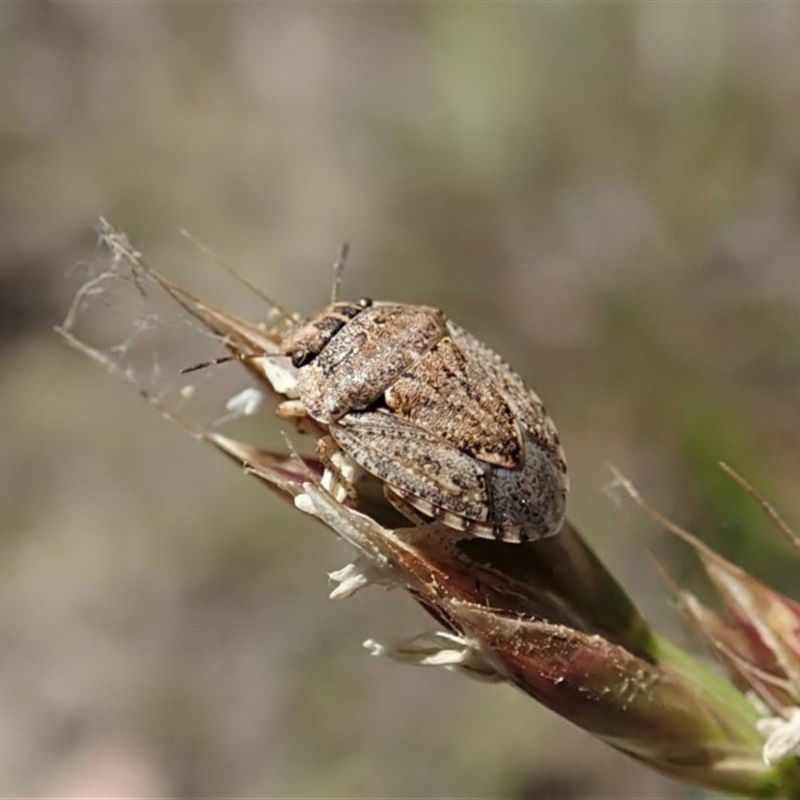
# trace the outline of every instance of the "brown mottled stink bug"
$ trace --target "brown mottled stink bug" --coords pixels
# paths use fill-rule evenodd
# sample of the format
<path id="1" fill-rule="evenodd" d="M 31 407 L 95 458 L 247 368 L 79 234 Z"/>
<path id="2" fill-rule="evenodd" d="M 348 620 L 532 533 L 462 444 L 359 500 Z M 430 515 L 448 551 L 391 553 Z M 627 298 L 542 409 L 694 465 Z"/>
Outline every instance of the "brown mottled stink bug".
<path id="1" fill-rule="evenodd" d="M 319 453 L 328 467 L 324 484 L 344 500 L 361 468 L 381 481 L 388 499 L 405 515 L 439 519 L 449 527 L 476 536 L 518 542 L 556 534 L 563 522 L 568 481 L 565 458 L 556 430 L 540 399 L 498 355 L 450 321 L 440 310 L 430 307 L 363 300 L 356 302 L 335 302 L 304 323 L 297 324 L 282 340 L 282 349 L 297 369 L 297 399 L 280 404 L 279 413 L 287 417 L 309 417 L 327 427 L 330 437 L 320 441 Z"/>

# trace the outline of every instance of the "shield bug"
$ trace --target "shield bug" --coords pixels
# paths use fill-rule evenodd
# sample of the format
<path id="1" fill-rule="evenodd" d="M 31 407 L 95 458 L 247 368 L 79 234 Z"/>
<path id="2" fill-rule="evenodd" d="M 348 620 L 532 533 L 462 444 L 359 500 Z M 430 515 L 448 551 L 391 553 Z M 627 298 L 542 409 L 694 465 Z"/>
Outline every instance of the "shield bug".
<path id="1" fill-rule="evenodd" d="M 386 496 L 405 516 L 439 519 L 449 527 L 476 536 L 516 542 L 557 534 L 564 517 L 568 479 L 564 454 L 556 429 L 540 399 L 497 354 L 449 320 L 442 311 L 431 307 L 365 300 L 355 302 L 337 301 L 287 332 L 280 347 L 297 369 L 297 399 L 286 401 L 278 410 L 283 416 L 308 417 L 327 428 L 330 438 L 321 439 L 320 454 L 328 467 L 325 488 L 337 487 L 343 500 L 362 469 L 383 483 Z"/>

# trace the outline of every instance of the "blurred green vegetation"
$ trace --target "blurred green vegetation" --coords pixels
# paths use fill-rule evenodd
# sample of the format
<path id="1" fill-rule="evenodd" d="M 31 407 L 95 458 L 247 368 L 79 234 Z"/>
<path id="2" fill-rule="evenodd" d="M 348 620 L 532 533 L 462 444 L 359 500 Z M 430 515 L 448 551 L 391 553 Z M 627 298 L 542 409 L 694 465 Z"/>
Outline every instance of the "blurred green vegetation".
<path id="1" fill-rule="evenodd" d="M 669 603 L 629 530 L 646 525 L 630 511 L 616 512 L 603 493 L 611 461 L 659 508 L 759 575 L 794 591 L 796 572 L 754 505 L 714 465 L 724 458 L 794 520 L 798 520 L 800 252 L 800 8 L 797 4 L 469 3 L 170 4 L 75 2 L 0 3 L 0 376 L 2 547 L 0 706 L 0 794 L 109 794 L 108 780 L 133 795 L 538 796 L 697 797 L 630 764 L 511 692 L 369 660 L 358 649 L 363 638 L 413 632 L 428 624 L 409 603 L 377 593 L 339 605 L 327 604 L 325 575 L 347 556 L 230 468 L 149 413 L 128 390 L 64 347 L 52 334 L 93 257 L 93 221 L 101 213 L 120 225 L 162 270 L 201 293 L 256 317 L 260 310 L 176 233 L 185 226 L 287 305 L 310 312 L 329 297 L 330 263 L 343 238 L 354 245 L 344 284 L 348 293 L 435 304 L 508 357 L 545 399 L 566 444 L 573 474 L 572 515 L 653 617 L 667 619 Z M 175 346 L 167 320 L 165 345 L 177 368 L 216 354 L 208 339 Z M 113 297 L 98 316 L 86 318 L 87 335 L 111 343 L 122 340 Z M 204 382 L 235 389 L 235 370 L 222 368 Z M 657 548 L 681 575 L 689 567 L 658 539 Z"/>

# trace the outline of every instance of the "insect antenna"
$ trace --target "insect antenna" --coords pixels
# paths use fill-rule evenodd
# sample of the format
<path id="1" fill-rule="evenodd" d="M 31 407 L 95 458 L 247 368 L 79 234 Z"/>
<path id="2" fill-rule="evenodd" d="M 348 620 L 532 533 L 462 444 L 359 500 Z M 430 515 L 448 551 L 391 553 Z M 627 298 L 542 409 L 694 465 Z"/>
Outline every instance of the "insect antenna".
<path id="1" fill-rule="evenodd" d="M 333 265 L 334 276 L 332 289 L 331 300 L 332 304 L 337 302 L 339 298 L 342 281 L 342 277 L 349 251 L 349 243 L 345 242 L 341 246 L 336 259 Z"/>
<path id="2" fill-rule="evenodd" d="M 210 367 L 234 361 L 245 362 L 257 359 L 275 357 L 285 357 L 279 353 L 239 353 L 239 354 L 223 356 L 211 360 L 200 362 L 180 370 L 180 374 L 185 374 L 201 370 Z"/>

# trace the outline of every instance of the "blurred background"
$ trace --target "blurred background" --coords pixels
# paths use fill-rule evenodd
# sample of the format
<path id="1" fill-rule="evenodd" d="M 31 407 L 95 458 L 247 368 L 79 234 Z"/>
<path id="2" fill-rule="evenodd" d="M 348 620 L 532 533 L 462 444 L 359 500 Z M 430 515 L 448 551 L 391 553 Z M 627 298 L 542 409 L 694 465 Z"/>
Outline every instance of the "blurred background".
<path id="1" fill-rule="evenodd" d="M 344 603 L 330 603 L 327 573 L 348 561 L 344 547 L 158 416 L 126 386 L 71 349 L 54 332 L 96 258 L 94 224 L 101 213 L 122 228 L 158 268 L 217 303 L 257 319 L 264 309 L 178 233 L 185 227 L 288 307 L 311 313 L 329 299 L 333 256 L 343 239 L 352 243 L 344 294 L 435 304 L 508 358 L 547 402 L 567 449 L 572 475 L 571 515 L 651 618 L 682 643 L 701 648 L 684 630 L 637 534 L 644 533 L 680 582 L 694 587 L 696 568 L 628 504 L 618 509 L 605 492 L 613 462 L 652 503 L 757 575 L 795 593 L 797 570 L 754 506 L 715 466 L 723 458 L 763 491 L 798 528 L 800 450 L 800 4 L 464 3 L 101 3 L 87 2 L 0 2 L 0 565 L 0 796 L 671 798 L 702 796 L 645 771 L 511 690 L 368 658 L 360 642 L 414 634 L 433 625 L 407 598 L 371 589 Z M 199 335 L 193 346 L 173 337 L 169 309 L 149 344 L 173 365 L 159 374 L 178 388 L 177 368 L 220 354 L 219 345 Z M 128 321 L 111 300 L 91 306 L 82 321 L 91 342 L 124 343 Z M 245 384 L 237 364 L 198 376 L 203 386 Z M 208 389 L 209 412 L 220 416 L 225 397 Z"/>

